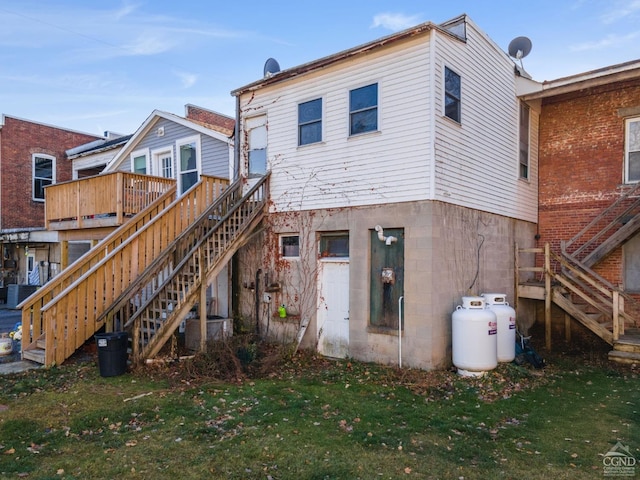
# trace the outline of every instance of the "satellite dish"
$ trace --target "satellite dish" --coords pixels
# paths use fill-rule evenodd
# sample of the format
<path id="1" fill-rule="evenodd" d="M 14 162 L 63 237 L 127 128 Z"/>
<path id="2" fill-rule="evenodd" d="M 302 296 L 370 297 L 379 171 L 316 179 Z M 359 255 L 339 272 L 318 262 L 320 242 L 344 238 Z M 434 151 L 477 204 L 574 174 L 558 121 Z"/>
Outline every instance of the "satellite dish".
<path id="1" fill-rule="evenodd" d="M 265 63 L 264 65 L 263 72 L 264 77 L 270 77 L 279 72 L 280 72 L 280 67 L 277 61 L 273 58 L 268 58 Z"/>
<path id="2" fill-rule="evenodd" d="M 520 37 L 517 37 L 511 41 L 508 47 L 508 52 L 510 56 L 518 60 L 520 60 L 525 57 L 529 54 L 532 48 L 532 43 L 530 39 L 521 35 Z"/>

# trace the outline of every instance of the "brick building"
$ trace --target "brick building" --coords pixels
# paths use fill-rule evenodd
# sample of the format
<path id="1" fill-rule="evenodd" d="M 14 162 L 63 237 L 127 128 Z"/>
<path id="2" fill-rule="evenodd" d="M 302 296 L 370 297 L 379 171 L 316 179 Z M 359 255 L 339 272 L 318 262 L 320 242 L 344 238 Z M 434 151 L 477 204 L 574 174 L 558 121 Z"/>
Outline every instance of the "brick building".
<path id="1" fill-rule="evenodd" d="M 2 244 L 2 264 L 1 277 L 2 287 L 11 284 L 42 284 L 59 270 L 59 255 L 56 232 L 45 232 L 44 227 L 44 189 L 47 185 L 71 179 L 71 162 L 66 158 L 65 150 L 96 139 L 100 137 L 2 114 L 0 125 L 0 240 Z M 28 276 L 32 272 L 31 283 Z"/>

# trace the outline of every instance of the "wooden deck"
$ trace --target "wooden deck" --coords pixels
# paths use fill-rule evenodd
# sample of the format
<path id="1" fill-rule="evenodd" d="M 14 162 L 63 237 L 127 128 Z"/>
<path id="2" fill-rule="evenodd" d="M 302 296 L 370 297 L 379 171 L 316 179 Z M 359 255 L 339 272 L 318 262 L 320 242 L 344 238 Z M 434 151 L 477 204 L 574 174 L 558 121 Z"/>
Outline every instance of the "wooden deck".
<path id="1" fill-rule="evenodd" d="M 59 231 L 111 227 L 120 226 L 150 205 L 175 185 L 176 180 L 124 172 L 114 172 L 67 182 L 56 183 L 45 188 L 45 223 L 47 230 Z"/>

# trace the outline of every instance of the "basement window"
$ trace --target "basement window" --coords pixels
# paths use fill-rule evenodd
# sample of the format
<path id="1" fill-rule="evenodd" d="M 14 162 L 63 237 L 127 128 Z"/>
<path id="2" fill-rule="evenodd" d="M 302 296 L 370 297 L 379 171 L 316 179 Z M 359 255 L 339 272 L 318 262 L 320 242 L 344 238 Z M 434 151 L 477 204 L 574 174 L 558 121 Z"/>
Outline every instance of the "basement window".
<path id="1" fill-rule="evenodd" d="M 282 235 L 280 238 L 281 250 L 280 248 L 282 257 L 293 258 L 299 257 L 300 242 L 298 235 Z"/>

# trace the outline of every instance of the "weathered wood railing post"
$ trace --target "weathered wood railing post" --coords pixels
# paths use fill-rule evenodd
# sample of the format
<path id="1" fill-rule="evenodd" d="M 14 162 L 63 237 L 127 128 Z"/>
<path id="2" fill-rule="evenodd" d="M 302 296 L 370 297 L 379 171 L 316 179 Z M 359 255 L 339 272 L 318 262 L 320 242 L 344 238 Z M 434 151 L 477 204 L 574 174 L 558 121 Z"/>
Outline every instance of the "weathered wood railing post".
<path id="1" fill-rule="evenodd" d="M 613 289 L 612 294 L 612 314 L 613 340 L 615 341 L 619 339 L 620 332 L 619 313 L 619 292 Z"/>
<path id="2" fill-rule="evenodd" d="M 551 276 L 550 247 L 549 243 L 547 242 L 544 249 L 544 262 L 545 284 L 545 345 L 547 350 L 551 351 L 551 303 L 552 299 L 551 284 Z"/>

